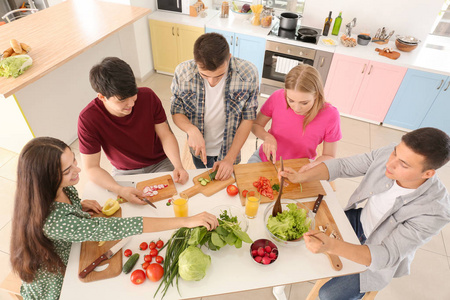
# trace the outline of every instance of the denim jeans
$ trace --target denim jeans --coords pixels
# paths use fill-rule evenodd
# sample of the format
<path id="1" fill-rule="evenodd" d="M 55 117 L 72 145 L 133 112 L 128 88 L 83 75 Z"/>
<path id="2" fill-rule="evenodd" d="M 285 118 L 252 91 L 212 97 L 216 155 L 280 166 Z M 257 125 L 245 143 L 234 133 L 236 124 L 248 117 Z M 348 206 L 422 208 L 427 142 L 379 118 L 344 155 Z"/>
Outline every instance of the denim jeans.
<path id="1" fill-rule="evenodd" d="M 333 278 L 326 283 L 322 286 L 319 292 L 319 298 L 322 300 L 352 300 L 361 299 L 366 293 L 360 293 L 360 279 L 359 274 L 354 274 L 350 275 L 338 277 Z M 363 245 L 366 239 L 364 234 L 360 219 L 362 208 L 357 209 L 353 209 L 345 211 L 346 215 L 350 222 L 358 238 Z"/>
<path id="2" fill-rule="evenodd" d="M 193 162 L 194 164 L 197 169 L 201 169 L 206 167 L 205 166 L 202 161 L 201 159 L 197 158 L 193 155 L 192 154 Z M 217 160 L 218 156 L 207 156 L 207 168 L 212 168 L 214 164 Z"/>

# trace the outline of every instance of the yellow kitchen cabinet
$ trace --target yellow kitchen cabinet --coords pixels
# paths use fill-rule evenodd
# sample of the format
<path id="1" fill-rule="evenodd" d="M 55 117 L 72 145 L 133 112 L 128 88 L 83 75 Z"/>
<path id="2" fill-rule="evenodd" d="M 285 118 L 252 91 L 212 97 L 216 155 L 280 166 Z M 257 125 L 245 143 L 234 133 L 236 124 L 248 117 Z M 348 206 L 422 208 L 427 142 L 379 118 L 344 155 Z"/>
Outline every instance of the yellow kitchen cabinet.
<path id="1" fill-rule="evenodd" d="M 149 20 L 154 66 L 155 70 L 169 73 L 173 73 L 177 65 L 182 62 L 193 58 L 193 46 L 198 37 L 204 33 L 204 28 L 154 20 Z"/>

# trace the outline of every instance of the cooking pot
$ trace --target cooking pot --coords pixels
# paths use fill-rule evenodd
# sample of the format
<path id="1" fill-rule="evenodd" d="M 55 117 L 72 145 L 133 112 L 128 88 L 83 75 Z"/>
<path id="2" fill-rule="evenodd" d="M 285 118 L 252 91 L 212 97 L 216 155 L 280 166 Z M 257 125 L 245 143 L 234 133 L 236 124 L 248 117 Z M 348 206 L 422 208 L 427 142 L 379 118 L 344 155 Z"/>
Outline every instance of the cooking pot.
<path id="1" fill-rule="evenodd" d="M 278 36 L 281 37 L 291 39 L 295 39 L 295 30 L 286 30 L 282 28 L 279 28 L 278 32 Z"/>
<path id="2" fill-rule="evenodd" d="M 298 32 L 297 38 L 298 40 L 306 42 L 315 42 L 319 35 L 319 32 L 316 30 L 312 28 L 306 27 L 301 27 L 302 28 L 299 28 L 297 34 Z"/>
<path id="3" fill-rule="evenodd" d="M 294 13 L 289 12 L 285 12 L 280 14 L 280 28 L 287 30 L 295 30 L 297 25 L 298 20 L 301 16 L 301 15 Z"/>

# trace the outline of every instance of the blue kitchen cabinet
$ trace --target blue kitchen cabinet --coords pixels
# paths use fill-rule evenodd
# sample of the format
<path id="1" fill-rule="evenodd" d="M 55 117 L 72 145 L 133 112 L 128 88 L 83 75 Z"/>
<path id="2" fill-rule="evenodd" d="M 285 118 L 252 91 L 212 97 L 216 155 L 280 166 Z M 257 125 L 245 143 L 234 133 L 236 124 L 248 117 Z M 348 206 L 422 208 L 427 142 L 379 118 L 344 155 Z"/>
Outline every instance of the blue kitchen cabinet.
<path id="1" fill-rule="evenodd" d="M 390 107 L 383 123 L 409 129 L 416 129 L 420 127 L 425 117 L 432 106 L 434 101 L 445 85 L 444 83 L 447 79 L 447 76 L 443 75 L 410 69 L 409 68 Z"/>
<path id="2" fill-rule="evenodd" d="M 227 40 L 230 47 L 230 53 L 234 56 L 251 62 L 257 67 L 259 75 L 259 80 L 261 83 L 265 50 L 266 39 L 264 38 L 247 35 L 233 32 L 214 29 L 206 27 L 205 31 L 206 33 L 215 32 L 223 35 Z"/>
<path id="3" fill-rule="evenodd" d="M 433 104 L 420 125 L 420 127 L 433 127 L 438 128 L 444 131 L 450 136 L 450 123 L 449 119 L 450 111 L 450 77 L 447 77 L 447 79 L 440 89 L 440 91 Z"/>

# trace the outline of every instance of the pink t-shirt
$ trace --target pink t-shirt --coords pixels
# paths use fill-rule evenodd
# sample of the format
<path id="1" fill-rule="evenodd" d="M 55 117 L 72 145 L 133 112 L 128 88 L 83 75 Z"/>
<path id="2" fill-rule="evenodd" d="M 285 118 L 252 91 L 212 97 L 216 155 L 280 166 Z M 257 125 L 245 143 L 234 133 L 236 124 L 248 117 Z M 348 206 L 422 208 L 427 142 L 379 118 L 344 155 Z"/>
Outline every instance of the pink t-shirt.
<path id="1" fill-rule="evenodd" d="M 291 108 L 287 105 L 283 88 L 274 92 L 261 107 L 261 113 L 268 117 L 272 118 L 272 125 L 268 132 L 274 136 L 277 142 L 277 151 L 276 158 L 278 161 L 281 155 L 285 159 L 305 158 L 314 159 L 317 155 L 316 150 L 317 146 L 324 141 L 330 143 L 338 141 L 342 138 L 340 126 L 340 118 L 338 110 L 330 104 L 326 103 L 316 116 L 306 127 L 305 131 L 303 131 L 303 124 L 304 116 L 295 114 Z M 259 154 L 263 162 L 268 160 L 263 151 L 262 145 L 259 150 Z"/>

